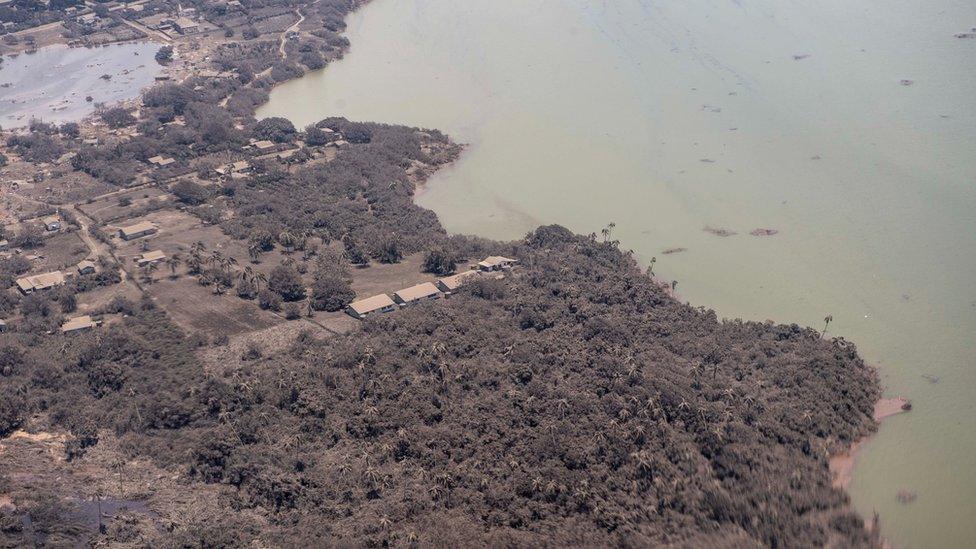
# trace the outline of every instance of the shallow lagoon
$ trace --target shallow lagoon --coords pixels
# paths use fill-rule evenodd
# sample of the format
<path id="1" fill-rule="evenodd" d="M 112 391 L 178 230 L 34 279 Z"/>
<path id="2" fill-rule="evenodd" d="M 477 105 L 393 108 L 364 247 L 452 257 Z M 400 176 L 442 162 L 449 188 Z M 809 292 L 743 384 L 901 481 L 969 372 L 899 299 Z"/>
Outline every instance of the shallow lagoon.
<path id="1" fill-rule="evenodd" d="M 658 275 L 678 281 L 678 292 L 691 302 L 715 308 L 721 316 L 794 322 L 821 327 L 827 313 L 835 318 L 828 333 L 855 341 L 866 360 L 879 366 L 889 393 L 912 397 L 915 410 L 888 420 L 859 458 L 850 494 L 864 516 L 880 511 L 883 531 L 900 547 L 968 547 L 976 537 L 976 337 L 976 51 L 976 41 L 953 37 L 976 23 L 976 4 L 951 0 L 781 2 L 772 0 L 603 0 L 375 0 L 350 19 L 351 51 L 343 62 L 278 87 L 259 116 L 282 115 L 302 125 L 333 115 L 438 128 L 471 145 L 457 164 L 435 176 L 417 202 L 436 211 L 449 231 L 515 239 L 539 224 L 557 222 L 587 234 L 615 222 L 614 236 L 645 261 L 656 255 Z M 896 501 L 899 489 L 915 490 L 919 498 L 908 506 Z M 704 231 L 705 226 L 737 232 L 727 238 Z M 756 228 L 778 229 L 776 236 L 750 236 Z M 663 256 L 663 250 L 678 247 L 688 251 Z"/>
<path id="2" fill-rule="evenodd" d="M 136 97 L 143 88 L 150 86 L 162 68 L 153 58 L 160 45 L 150 42 L 140 42 L 111 45 L 93 48 L 71 48 L 59 45 L 44 47 L 34 53 L 4 57 L 0 69 L 0 126 L 7 128 L 26 126 L 33 117 L 50 122 L 77 121 L 93 112 L 95 103 L 111 103 Z M 86 101 L 86 96 L 92 96 L 93 102 Z M 102 75 L 109 75 L 110 79 L 103 79 Z"/>

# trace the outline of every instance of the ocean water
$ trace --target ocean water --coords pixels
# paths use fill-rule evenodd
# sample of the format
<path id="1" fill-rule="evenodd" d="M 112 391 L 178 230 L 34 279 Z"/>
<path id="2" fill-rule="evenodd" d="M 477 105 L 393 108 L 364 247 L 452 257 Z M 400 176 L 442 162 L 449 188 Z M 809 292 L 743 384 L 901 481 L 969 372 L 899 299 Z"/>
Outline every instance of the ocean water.
<path id="1" fill-rule="evenodd" d="M 142 89 L 151 85 L 161 68 L 153 58 L 160 45 L 150 42 L 140 42 L 111 45 L 93 48 L 70 48 L 60 45 L 41 48 L 35 53 L 4 57 L 0 69 L 0 126 L 7 128 L 27 126 L 32 118 L 50 122 L 77 121 L 91 113 L 97 103 L 109 104 L 136 97 Z M 92 96 L 92 102 L 85 101 L 87 96 Z M 110 79 L 103 79 L 102 75 L 109 75 Z"/>
<path id="2" fill-rule="evenodd" d="M 721 316 L 798 323 L 822 328 L 826 314 L 834 317 L 827 333 L 855 341 L 864 358 L 879 368 L 888 394 L 911 397 L 915 410 L 889 419 L 859 456 L 850 492 L 855 505 L 866 517 L 878 510 L 884 534 L 900 547 L 972 547 L 976 542 L 976 327 L 976 40 L 953 36 L 976 26 L 976 3 L 951 0 L 807 0 L 374 0 L 349 19 L 350 54 L 332 66 L 276 88 L 260 116 L 285 116 L 302 125 L 333 115 L 441 129 L 469 146 L 460 160 L 430 180 L 417 201 L 437 213 L 449 231 L 515 239 L 541 223 L 560 223 L 585 234 L 615 223 L 612 235 L 645 262 L 656 256 L 655 274 L 678 281 L 678 294 L 694 304 L 714 308 Z M 902 489 L 918 493 L 915 502 L 903 506 L 895 496 Z M 774 229 L 775 236 L 752 236 L 755 229 Z M 737 233 L 721 237 L 705 228 Z"/>

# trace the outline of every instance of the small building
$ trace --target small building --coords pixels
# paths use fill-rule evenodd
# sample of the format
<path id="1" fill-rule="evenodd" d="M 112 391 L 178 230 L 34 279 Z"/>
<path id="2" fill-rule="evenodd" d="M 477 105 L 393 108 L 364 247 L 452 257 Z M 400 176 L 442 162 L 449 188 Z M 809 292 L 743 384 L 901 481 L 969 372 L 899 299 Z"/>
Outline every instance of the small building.
<path id="1" fill-rule="evenodd" d="M 0 240 L 0 251 L 7 251 L 9 248 L 9 241 L 7 240 Z"/>
<path id="2" fill-rule="evenodd" d="M 93 274 L 96 270 L 96 264 L 92 261 L 86 259 L 79 262 L 76 267 L 79 274 L 82 275 Z"/>
<path id="3" fill-rule="evenodd" d="M 378 295 L 351 303 L 346 309 L 347 314 L 353 317 L 361 320 L 374 313 L 387 313 L 396 310 L 396 305 L 392 299 L 386 294 L 380 294 Z"/>
<path id="4" fill-rule="evenodd" d="M 0 333 L 8 331 L 7 330 L 7 325 L 5 320 L 0 320 Z"/>
<path id="5" fill-rule="evenodd" d="M 144 253 L 136 258 L 136 262 L 140 267 L 144 266 L 148 264 L 155 263 L 162 261 L 166 259 L 166 254 L 160 250 L 155 250 Z"/>
<path id="6" fill-rule="evenodd" d="M 57 215 L 50 215 L 50 216 L 43 217 L 41 221 L 44 226 L 45 230 L 50 231 L 56 231 L 61 229 L 61 218 Z"/>
<path id="7" fill-rule="evenodd" d="M 508 258 L 501 256 L 490 256 L 477 264 L 477 268 L 482 271 L 488 272 L 509 269 L 513 267 L 517 262 L 517 260 Z"/>
<path id="8" fill-rule="evenodd" d="M 200 28 L 198 23 L 186 17 L 179 17 L 172 22 L 172 27 L 178 32 L 183 35 L 199 33 Z"/>
<path id="9" fill-rule="evenodd" d="M 399 291 L 394 293 L 394 300 L 401 305 L 405 306 L 427 300 L 433 300 L 441 297 L 441 292 L 435 284 L 430 282 L 425 282 Z"/>
<path id="10" fill-rule="evenodd" d="M 176 162 L 175 158 L 169 157 L 165 157 L 158 155 L 148 159 L 148 162 L 158 167 L 163 167 L 167 166 Z"/>
<path id="11" fill-rule="evenodd" d="M 119 235 L 122 239 L 127 241 L 157 233 L 158 229 L 156 225 L 148 221 L 145 221 L 125 227 L 121 227 L 119 230 Z"/>
<path id="12" fill-rule="evenodd" d="M 85 315 L 72 318 L 65 322 L 61 327 L 61 331 L 65 334 L 76 333 L 89 330 L 97 326 L 99 322 L 92 319 L 91 315 Z"/>
<path id="13" fill-rule="evenodd" d="M 256 141 L 252 144 L 257 150 L 262 151 L 268 150 L 273 148 L 276 146 L 274 142 L 267 140 L 259 140 L 261 141 Z"/>
<path id="14" fill-rule="evenodd" d="M 47 273 L 19 278 L 15 282 L 22 293 L 27 294 L 37 291 L 49 289 L 64 284 L 65 280 L 64 274 L 60 271 L 56 271 Z"/>
<path id="15" fill-rule="evenodd" d="M 439 289 L 446 294 L 452 293 L 462 286 L 469 279 L 480 276 L 480 271 L 470 270 L 436 280 L 436 284 Z"/>

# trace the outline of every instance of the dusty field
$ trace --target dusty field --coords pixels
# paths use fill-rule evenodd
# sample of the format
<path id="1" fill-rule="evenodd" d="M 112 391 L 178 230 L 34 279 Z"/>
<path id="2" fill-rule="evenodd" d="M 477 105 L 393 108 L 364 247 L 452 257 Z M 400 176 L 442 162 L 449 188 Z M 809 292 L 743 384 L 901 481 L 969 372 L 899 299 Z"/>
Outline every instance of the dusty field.
<path id="1" fill-rule="evenodd" d="M 105 224 L 138 214 L 139 210 L 148 206 L 154 201 L 172 202 L 175 198 L 157 187 L 144 187 L 136 189 L 122 191 L 103 196 L 92 202 L 80 204 L 79 208 L 85 213 L 97 221 Z M 124 199 L 131 203 L 127 206 L 120 205 Z"/>
<path id="2" fill-rule="evenodd" d="M 24 251 L 24 255 L 39 254 L 44 257 L 35 260 L 31 270 L 32 274 L 62 269 L 71 268 L 89 255 L 89 249 L 80 238 L 76 232 L 58 234 L 45 240 L 44 246 L 33 250 Z"/>
<path id="3" fill-rule="evenodd" d="M 390 294 L 404 288 L 424 282 L 433 281 L 440 277 L 421 271 L 424 254 L 419 253 L 405 257 L 399 264 L 387 264 L 371 263 L 369 268 L 350 270 L 353 277 L 352 289 L 357 293 L 357 300 L 382 293 Z M 457 265 L 457 272 L 469 269 L 469 263 Z"/>
<path id="4" fill-rule="evenodd" d="M 241 362 L 243 353 L 252 342 L 258 345 L 264 355 L 269 355 L 287 349 L 301 332 L 308 331 L 318 338 L 327 337 L 349 331 L 359 326 L 359 322 L 343 313 L 329 313 L 317 312 L 312 321 L 304 318 L 286 322 L 267 328 L 231 336 L 227 345 L 215 345 L 203 348 L 197 353 L 208 371 L 219 373 Z"/>
<path id="5" fill-rule="evenodd" d="M 133 283 L 126 283 L 102 287 L 89 291 L 77 294 L 77 315 L 88 314 L 94 311 L 98 310 L 106 305 L 116 296 L 120 295 L 133 302 L 138 302 L 141 297 L 141 292 Z"/>
<path id="6" fill-rule="evenodd" d="M 212 288 L 200 285 L 195 278 L 186 276 L 173 280 L 159 273 L 157 282 L 150 285 L 143 285 L 147 292 L 159 306 L 163 308 L 175 322 L 189 333 L 201 333 L 210 337 L 226 336 L 267 328 L 286 321 L 267 311 L 261 310 L 254 301 L 248 301 L 226 294 L 219 296 L 214 294 Z"/>

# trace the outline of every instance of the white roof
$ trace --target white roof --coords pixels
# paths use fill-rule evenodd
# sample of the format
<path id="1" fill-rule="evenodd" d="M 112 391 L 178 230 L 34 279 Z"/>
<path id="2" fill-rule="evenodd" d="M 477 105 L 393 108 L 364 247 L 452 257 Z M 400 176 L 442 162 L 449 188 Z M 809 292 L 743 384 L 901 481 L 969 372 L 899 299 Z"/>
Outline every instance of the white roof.
<path id="1" fill-rule="evenodd" d="M 359 314 L 366 314 L 383 308 L 396 306 L 391 298 L 385 294 L 380 294 L 378 295 L 351 303 L 349 307 Z"/>
<path id="2" fill-rule="evenodd" d="M 425 282 L 396 292 L 395 294 L 401 301 L 408 302 L 414 301 L 440 293 L 440 291 L 432 282 Z"/>
<path id="3" fill-rule="evenodd" d="M 96 326 L 96 324 L 92 319 L 90 315 L 84 315 L 82 316 L 72 318 L 65 322 L 61 327 L 62 332 L 67 332 L 89 328 Z"/>
<path id="4" fill-rule="evenodd" d="M 153 262 L 161 260 L 166 258 L 166 254 L 160 250 L 154 250 L 142 254 L 139 260 L 141 262 Z"/>
<path id="5" fill-rule="evenodd" d="M 512 263 L 517 262 L 517 260 L 508 258 L 501 256 L 489 256 L 484 260 L 478 263 L 479 265 L 487 267 L 491 267 L 500 265 L 506 263 Z"/>
<path id="6" fill-rule="evenodd" d="M 147 221 L 143 221 L 129 226 L 119 228 L 122 233 L 128 235 L 135 234 L 158 229 L 154 223 Z"/>
<path id="7" fill-rule="evenodd" d="M 439 279 L 439 282 L 450 291 L 456 290 L 458 288 L 465 282 L 467 278 L 480 275 L 480 273 L 476 271 L 465 271 L 460 273 Z"/>

